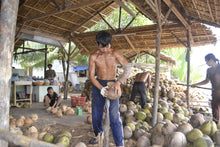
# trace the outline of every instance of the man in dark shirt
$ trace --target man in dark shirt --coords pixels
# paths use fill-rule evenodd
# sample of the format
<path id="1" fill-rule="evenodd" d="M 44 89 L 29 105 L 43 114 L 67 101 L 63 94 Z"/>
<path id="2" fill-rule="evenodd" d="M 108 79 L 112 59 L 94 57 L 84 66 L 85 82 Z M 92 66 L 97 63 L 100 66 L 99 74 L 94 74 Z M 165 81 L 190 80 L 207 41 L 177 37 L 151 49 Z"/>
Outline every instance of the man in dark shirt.
<path id="1" fill-rule="evenodd" d="M 44 105 L 48 106 L 49 107 L 56 108 L 54 107 L 60 106 L 62 100 L 61 96 L 57 96 L 59 95 L 55 92 L 54 91 L 52 87 L 48 87 L 47 89 L 48 93 L 49 94 L 45 95 L 44 100 Z"/>

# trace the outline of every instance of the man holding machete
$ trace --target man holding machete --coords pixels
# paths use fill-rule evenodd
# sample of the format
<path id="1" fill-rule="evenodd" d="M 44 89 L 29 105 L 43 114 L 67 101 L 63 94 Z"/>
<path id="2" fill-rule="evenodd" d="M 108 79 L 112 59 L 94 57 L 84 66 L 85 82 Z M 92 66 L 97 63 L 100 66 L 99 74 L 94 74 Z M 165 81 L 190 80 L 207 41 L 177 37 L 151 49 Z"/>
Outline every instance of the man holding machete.
<path id="1" fill-rule="evenodd" d="M 126 59 L 117 51 L 111 48 L 110 42 L 111 44 L 112 37 L 110 33 L 106 31 L 100 31 L 96 37 L 96 41 L 99 49 L 90 55 L 89 62 L 89 71 L 90 79 L 93 84 L 92 97 L 92 119 L 94 132 L 97 137 L 103 134 L 102 119 L 104 106 L 105 104 L 105 99 L 111 94 L 107 87 L 107 82 L 115 82 L 112 86 L 114 88 L 114 92 L 118 95 L 121 95 L 121 90 L 120 85 L 126 83 L 126 80 L 129 76 L 132 70 Z M 124 147 L 123 136 L 123 132 L 122 123 L 120 119 L 119 106 L 119 100 L 118 99 L 114 100 L 110 100 L 109 114 L 111 127 L 114 140 L 117 147 Z M 119 77 L 117 81 L 115 80 L 116 74 L 116 65 L 117 61 L 121 65 L 124 71 Z M 97 139 L 93 138 L 90 142 L 92 144 L 98 143 Z M 97 74 L 97 78 L 95 78 L 95 71 Z"/>
<path id="2" fill-rule="evenodd" d="M 220 112 L 220 68 L 219 61 L 212 53 L 205 55 L 205 60 L 207 65 L 211 67 L 207 69 L 206 78 L 206 79 L 202 81 L 191 85 L 193 87 L 194 87 L 198 85 L 202 85 L 206 84 L 210 81 L 211 81 L 212 87 L 212 99 L 211 103 L 212 109 L 213 119 L 216 123 L 220 123 L 220 116 L 219 118 Z"/>

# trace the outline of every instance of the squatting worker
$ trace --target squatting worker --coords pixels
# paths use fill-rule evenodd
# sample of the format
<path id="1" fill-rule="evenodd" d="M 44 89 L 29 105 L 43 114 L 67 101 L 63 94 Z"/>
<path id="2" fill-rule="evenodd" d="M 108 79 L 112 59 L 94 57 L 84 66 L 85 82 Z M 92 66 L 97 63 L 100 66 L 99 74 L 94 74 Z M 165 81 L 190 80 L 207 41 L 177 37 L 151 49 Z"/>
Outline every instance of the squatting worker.
<path id="1" fill-rule="evenodd" d="M 52 64 L 48 64 L 48 69 L 45 74 L 45 79 L 47 79 L 51 82 L 52 80 L 52 83 L 55 77 L 56 77 L 56 73 L 55 70 L 52 69 Z"/>
<path id="2" fill-rule="evenodd" d="M 103 131 L 102 122 L 103 111 L 106 97 L 108 97 L 108 93 L 104 86 L 107 86 L 107 82 L 114 82 L 113 86 L 116 92 L 121 95 L 121 90 L 120 85 L 126 83 L 126 80 L 129 76 L 131 72 L 131 68 L 126 59 L 117 51 L 111 48 L 110 42 L 111 44 L 112 37 L 110 33 L 106 31 L 101 31 L 97 34 L 96 39 L 98 46 L 98 50 L 91 54 L 89 60 L 89 73 L 92 84 L 93 82 L 92 97 L 92 117 L 93 127 L 95 135 L 102 134 Z M 124 147 L 123 136 L 123 132 L 122 123 L 120 119 L 119 106 L 119 99 L 115 100 L 110 100 L 109 114 L 110 116 L 110 123 L 114 139 L 116 146 Z M 116 75 L 116 63 L 119 63 L 122 67 L 124 71 L 119 77 L 119 79 L 115 82 Z M 97 138 L 93 138 L 90 142 L 92 144 L 98 143 Z M 95 72 L 97 72 L 97 78 L 95 78 Z M 101 91 L 104 91 L 104 94 L 101 94 Z"/>
<path id="3" fill-rule="evenodd" d="M 45 95 L 44 100 L 44 105 L 48 107 L 53 107 L 51 108 L 59 107 L 61 103 L 62 99 L 61 96 L 57 96 L 59 95 L 55 92 L 54 91 L 52 87 L 48 87 L 47 90 L 48 94 L 47 92 L 47 95 Z"/>
<path id="4" fill-rule="evenodd" d="M 145 84 L 147 81 L 147 87 L 148 89 L 151 85 L 151 74 L 148 70 L 148 72 L 144 72 L 136 74 L 135 79 L 135 81 L 133 85 L 130 101 L 133 101 L 133 103 L 136 96 L 138 92 L 139 94 L 140 92 L 141 98 L 141 103 L 140 103 L 142 108 L 144 108 L 144 106 L 146 103 L 146 88 Z"/>
<path id="5" fill-rule="evenodd" d="M 205 60 L 207 65 L 211 67 L 207 69 L 206 78 L 206 79 L 202 81 L 191 85 L 193 87 L 198 85 L 202 85 L 206 84 L 210 81 L 211 81 L 212 87 L 212 99 L 211 103 L 212 109 L 213 119 L 216 123 L 220 123 L 220 116 L 219 118 L 220 112 L 220 68 L 219 61 L 212 53 L 205 55 Z"/>

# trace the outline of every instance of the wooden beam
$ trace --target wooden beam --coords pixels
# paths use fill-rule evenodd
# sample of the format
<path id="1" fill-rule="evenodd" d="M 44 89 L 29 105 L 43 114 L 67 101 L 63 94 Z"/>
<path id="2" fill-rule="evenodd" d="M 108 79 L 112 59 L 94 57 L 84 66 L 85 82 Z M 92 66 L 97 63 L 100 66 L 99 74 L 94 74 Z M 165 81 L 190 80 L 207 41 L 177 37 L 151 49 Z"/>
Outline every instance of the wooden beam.
<path id="1" fill-rule="evenodd" d="M 107 21 L 99 12 L 97 12 L 106 24 L 115 32 L 117 32 L 115 30 Z"/>
<path id="2" fill-rule="evenodd" d="M 94 14 L 84 21 L 79 25 L 71 30 L 71 36 L 72 34 L 73 33 L 82 26 L 92 19 L 93 19 L 94 16 L 95 18 L 98 13 L 96 12 L 101 12 L 113 3 L 113 1 L 111 2 L 104 7 L 94 13 Z"/>
<path id="3" fill-rule="evenodd" d="M 57 14 L 73 10 L 85 7 L 92 5 L 99 4 L 97 3 L 102 3 L 107 1 L 109 0 L 89 0 L 89 1 L 78 3 L 80 4 L 72 5 L 71 6 L 64 8 L 66 9 L 59 10 L 55 10 L 42 14 L 40 14 L 36 16 L 28 18 L 23 21 L 26 21 L 24 22 L 29 21 L 42 18 L 51 16 Z"/>
<path id="4" fill-rule="evenodd" d="M 133 17 L 137 17 L 136 16 L 133 11 L 132 11 L 124 4 L 125 3 L 120 0 L 113 0 L 121 7 Z"/>
<path id="5" fill-rule="evenodd" d="M 0 63 L 1 67 L 0 78 L 0 124 L 0 130 L 5 129 L 3 130 L 9 131 L 9 109 L 11 88 L 12 64 L 12 56 L 14 48 L 15 32 L 17 16 L 18 11 L 19 1 L 17 0 L 1 0 L 0 29 Z M 8 140 L 5 139 L 5 135 L 1 135 L 3 136 L 2 138 L 0 133 L 0 147 L 8 147 Z"/>
<path id="6" fill-rule="evenodd" d="M 77 46 L 75 46 L 75 48 L 71 51 L 70 55 L 71 57 L 77 48 Z"/>
<path id="7" fill-rule="evenodd" d="M 63 45 L 60 41 L 58 41 L 61 46 L 62 50 L 66 53 L 67 56 L 68 54 Z"/>
<path id="8" fill-rule="evenodd" d="M 80 41 L 76 38 L 73 36 L 72 35 L 72 39 L 74 43 L 78 46 L 79 44 L 88 54 L 89 52 L 89 50 L 80 42 L 82 41 Z"/>
<path id="9" fill-rule="evenodd" d="M 24 34 L 25 33 L 21 33 L 19 37 L 17 39 L 16 37 L 15 44 L 21 39 L 21 38 Z"/>
<path id="10" fill-rule="evenodd" d="M 186 28 L 186 29 L 191 30 L 191 28 L 187 21 L 185 19 L 175 6 L 174 6 L 170 9 L 172 9 L 172 11 L 182 23 Z M 173 3 L 169 0 L 163 0 L 166 4 L 169 8 L 172 4 Z M 192 35 L 192 33 L 190 33 L 191 42 L 193 45 L 194 41 Z"/>
<path id="11" fill-rule="evenodd" d="M 133 17 L 131 21 L 124 27 L 122 31 L 126 30 L 136 18 L 139 14 L 141 12 L 139 11 L 136 15 L 136 17 Z"/>
<path id="12" fill-rule="evenodd" d="M 80 50 L 71 56 L 70 60 L 73 60 L 75 56 L 76 56 L 84 50 L 82 49 L 80 49 Z"/>
<path id="13" fill-rule="evenodd" d="M 135 50 L 135 47 L 134 46 L 128 37 L 128 36 L 125 35 L 124 37 L 132 49 Z"/>
<path id="14" fill-rule="evenodd" d="M 146 3 L 150 6 L 152 10 L 156 13 L 156 7 L 153 1 L 151 0 L 145 0 Z"/>
<path id="15" fill-rule="evenodd" d="M 52 0 L 52 1 L 58 9 L 59 11 L 61 9 L 59 5 L 56 1 L 57 0 Z"/>
<path id="16" fill-rule="evenodd" d="M 201 17 L 197 7 L 197 0 L 192 0 L 194 6 L 197 13 L 199 17 L 200 19 Z"/>
<path id="17" fill-rule="evenodd" d="M 172 4 L 169 8 L 169 9 L 163 19 L 161 23 L 162 26 L 165 22 L 166 22 L 168 17 L 172 10 L 173 5 L 174 6 L 173 2 Z"/>
<path id="18" fill-rule="evenodd" d="M 19 4 L 19 8 L 20 8 L 25 4 L 26 0 L 24 0 Z"/>
<path id="19" fill-rule="evenodd" d="M 15 40 L 17 38 L 20 33 L 22 28 L 23 28 L 24 24 L 23 22 L 20 28 L 19 28 L 15 36 Z"/>
<path id="20" fill-rule="evenodd" d="M 215 20 L 212 13 L 212 9 L 211 9 L 209 0 L 207 0 L 207 3 L 209 11 L 211 17 L 213 22 L 215 21 Z"/>

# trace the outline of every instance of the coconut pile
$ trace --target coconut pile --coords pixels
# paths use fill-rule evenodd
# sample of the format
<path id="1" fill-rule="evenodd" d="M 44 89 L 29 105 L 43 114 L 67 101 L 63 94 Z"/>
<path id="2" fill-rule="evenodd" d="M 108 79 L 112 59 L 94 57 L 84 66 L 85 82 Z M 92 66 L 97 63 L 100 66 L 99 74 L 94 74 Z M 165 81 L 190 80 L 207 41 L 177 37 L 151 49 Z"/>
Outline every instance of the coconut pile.
<path id="1" fill-rule="evenodd" d="M 59 108 L 55 107 L 57 108 L 48 107 L 46 110 L 47 112 L 55 115 L 56 116 L 61 118 L 63 115 L 63 114 L 66 115 L 71 115 L 75 114 L 75 113 L 74 109 L 65 105 L 63 105 Z"/>

